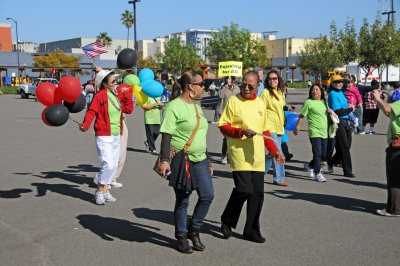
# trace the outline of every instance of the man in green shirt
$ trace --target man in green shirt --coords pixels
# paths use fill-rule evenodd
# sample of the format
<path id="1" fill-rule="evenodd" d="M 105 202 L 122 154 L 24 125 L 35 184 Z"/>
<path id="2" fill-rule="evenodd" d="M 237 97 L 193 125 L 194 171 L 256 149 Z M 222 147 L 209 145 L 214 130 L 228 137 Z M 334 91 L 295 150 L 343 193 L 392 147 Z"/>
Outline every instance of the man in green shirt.
<path id="1" fill-rule="evenodd" d="M 390 104 L 386 103 L 381 99 L 379 91 L 376 90 L 372 93 L 379 106 L 390 120 L 387 135 L 387 141 L 389 145 L 386 151 L 386 170 L 387 182 L 388 196 L 386 209 L 377 210 L 377 214 L 384 216 L 395 217 L 400 217 L 400 147 L 400 100 L 397 101 Z"/>
<path id="2" fill-rule="evenodd" d="M 148 100 L 142 107 L 144 110 L 145 127 L 147 140 L 144 143 L 147 149 L 154 155 L 158 155 L 155 146 L 155 142 L 159 134 L 160 128 L 160 110 L 162 110 L 164 106 L 160 101 L 160 97 L 154 98 L 149 97 Z"/>

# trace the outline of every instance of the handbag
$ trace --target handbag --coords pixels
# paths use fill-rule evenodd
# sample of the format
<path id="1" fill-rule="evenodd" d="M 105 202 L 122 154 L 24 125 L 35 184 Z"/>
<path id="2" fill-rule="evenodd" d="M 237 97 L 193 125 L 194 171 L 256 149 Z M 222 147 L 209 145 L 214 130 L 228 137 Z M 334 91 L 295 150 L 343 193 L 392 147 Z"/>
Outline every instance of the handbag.
<path id="1" fill-rule="evenodd" d="M 170 185 L 178 180 L 177 176 L 182 175 L 182 169 L 190 168 L 187 152 L 196 134 L 199 127 L 200 122 L 200 118 L 196 104 L 194 105 L 196 112 L 197 123 L 195 128 L 192 133 L 189 139 L 182 150 L 179 150 L 171 146 L 169 150 L 169 158 L 171 169 L 171 174 L 165 177 L 161 174 L 161 168 L 160 170 L 161 162 L 161 158 L 159 157 L 157 158 L 153 169 L 157 174 L 166 179 L 170 181 L 169 185 Z M 175 159 L 176 154 L 181 159 Z M 178 167 L 177 165 L 185 166 L 183 167 Z M 192 176 L 190 174 L 189 178 Z"/>

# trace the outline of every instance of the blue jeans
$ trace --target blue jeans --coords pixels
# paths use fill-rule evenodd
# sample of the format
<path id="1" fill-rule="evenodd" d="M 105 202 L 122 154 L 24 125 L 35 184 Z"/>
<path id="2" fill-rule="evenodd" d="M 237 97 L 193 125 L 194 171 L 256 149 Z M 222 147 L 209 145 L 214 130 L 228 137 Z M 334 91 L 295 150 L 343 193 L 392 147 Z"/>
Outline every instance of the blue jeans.
<path id="1" fill-rule="evenodd" d="M 328 139 L 318 138 L 319 137 L 315 138 L 310 138 L 311 146 L 312 144 L 313 159 L 310 161 L 309 166 L 312 169 L 314 169 L 314 171 L 317 175 L 320 171 L 321 165 L 321 160 L 322 158 L 326 158 L 327 149 Z"/>
<path id="2" fill-rule="evenodd" d="M 358 122 L 357 131 L 360 132 L 364 132 L 365 129 L 363 125 L 362 116 L 362 108 L 358 107 L 357 106 L 353 113 L 356 118 L 358 118 Z"/>
<path id="3" fill-rule="evenodd" d="M 93 99 L 93 95 L 95 94 L 92 93 L 87 93 L 86 96 L 87 108 L 88 110 Z"/>
<path id="4" fill-rule="evenodd" d="M 284 165 L 281 165 L 277 163 L 275 158 L 270 154 L 269 153 L 266 157 L 265 168 L 265 174 L 267 174 L 267 173 L 271 166 L 272 166 L 273 170 L 273 179 L 275 183 L 277 183 L 284 182 L 285 178 L 285 172 Z M 274 139 L 274 143 L 279 150 L 280 153 L 283 154 L 281 146 L 281 136 L 283 135 L 279 135 L 276 133 L 270 133 L 272 138 Z"/>
<path id="5" fill-rule="evenodd" d="M 197 229 L 200 229 L 208 212 L 209 208 L 214 197 L 214 192 L 211 174 L 209 168 L 207 160 L 202 161 L 197 163 L 190 162 L 190 166 L 192 171 L 193 177 L 196 181 L 197 185 L 198 186 L 196 190 L 199 198 L 196 205 L 189 225 Z M 175 235 L 180 237 L 186 235 L 188 231 L 187 218 L 187 209 L 189 204 L 189 200 L 191 193 L 186 193 L 180 190 L 175 189 L 176 200 L 175 204 L 174 215 L 175 231 Z"/>

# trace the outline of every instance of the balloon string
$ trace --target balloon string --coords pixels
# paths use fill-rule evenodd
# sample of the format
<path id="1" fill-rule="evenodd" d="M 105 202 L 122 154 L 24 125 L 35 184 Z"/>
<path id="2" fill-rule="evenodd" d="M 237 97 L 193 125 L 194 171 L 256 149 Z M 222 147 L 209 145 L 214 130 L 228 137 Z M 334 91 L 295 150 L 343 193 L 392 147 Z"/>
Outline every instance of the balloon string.
<path id="1" fill-rule="evenodd" d="M 79 125 L 81 124 L 77 121 L 69 117 L 69 119 L 78 124 Z"/>

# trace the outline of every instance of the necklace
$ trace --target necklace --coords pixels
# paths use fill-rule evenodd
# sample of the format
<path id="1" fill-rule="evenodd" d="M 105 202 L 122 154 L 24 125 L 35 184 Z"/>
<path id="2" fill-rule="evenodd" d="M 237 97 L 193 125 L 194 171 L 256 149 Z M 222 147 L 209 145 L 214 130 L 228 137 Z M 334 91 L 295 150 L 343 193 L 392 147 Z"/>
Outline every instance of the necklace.
<path id="1" fill-rule="evenodd" d="M 113 100 L 109 95 L 108 93 L 107 95 L 108 99 L 117 111 L 121 111 L 121 105 L 119 100 L 111 91 L 111 93 L 116 100 L 117 100 L 117 105 L 118 105 L 117 107 Z"/>
<path id="2" fill-rule="evenodd" d="M 187 109 L 190 109 L 190 104 L 185 101 L 181 96 L 180 99 L 184 102 Z"/>

